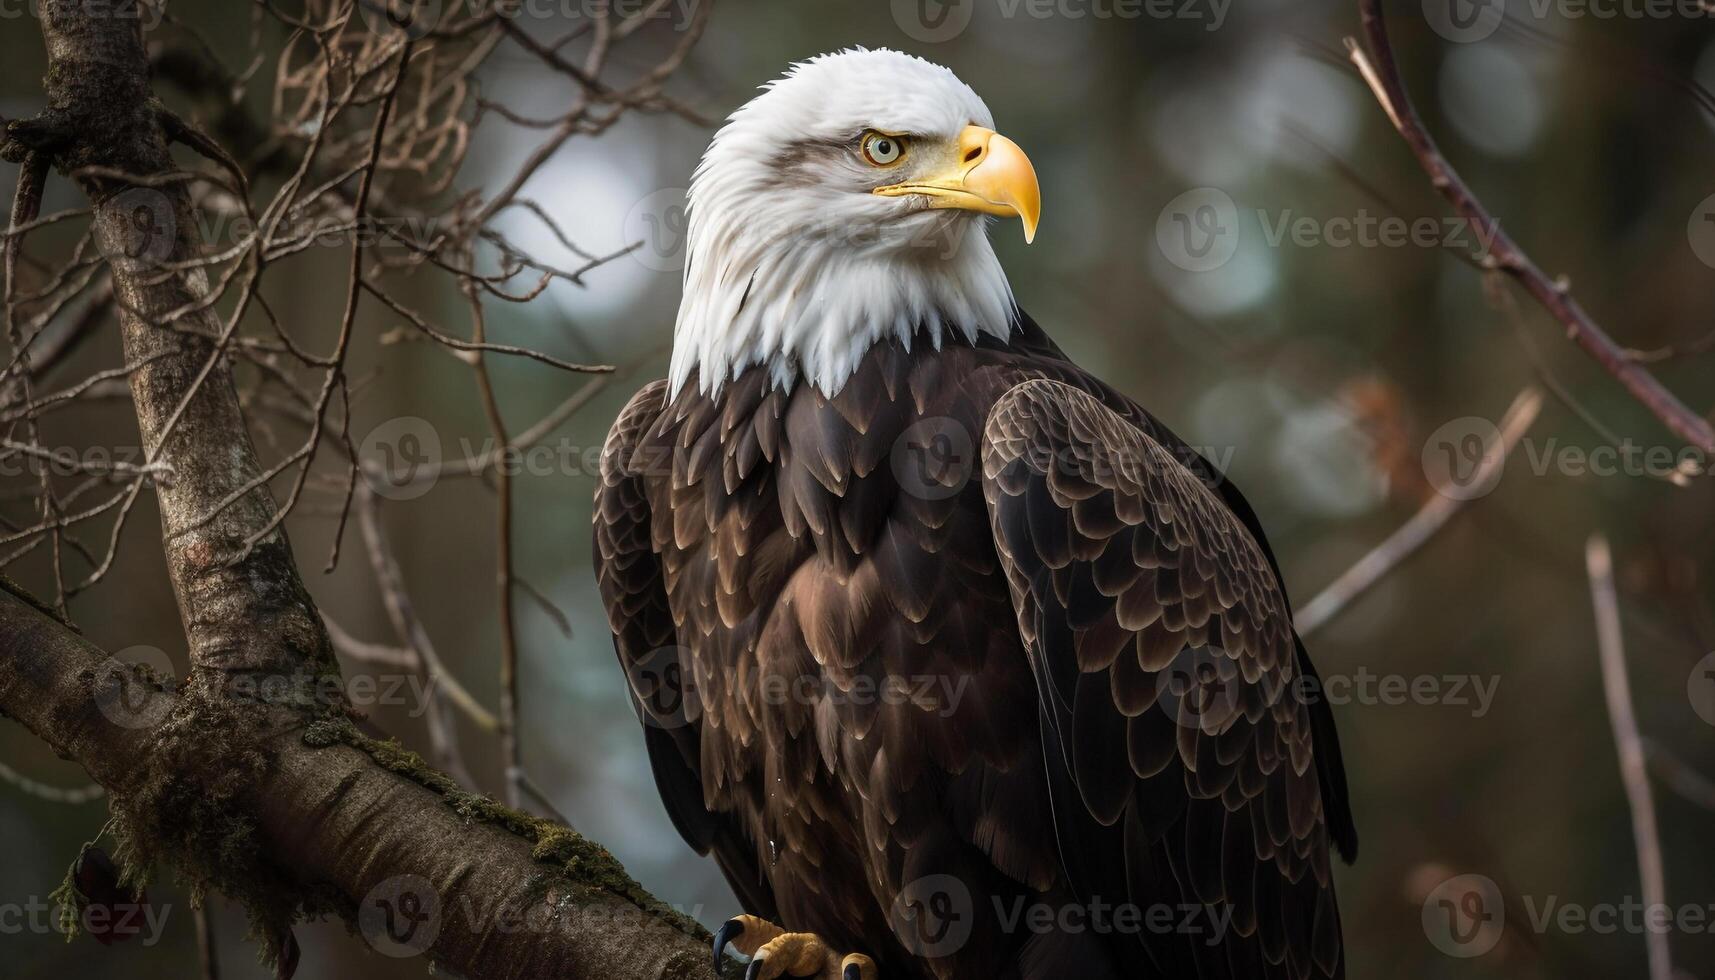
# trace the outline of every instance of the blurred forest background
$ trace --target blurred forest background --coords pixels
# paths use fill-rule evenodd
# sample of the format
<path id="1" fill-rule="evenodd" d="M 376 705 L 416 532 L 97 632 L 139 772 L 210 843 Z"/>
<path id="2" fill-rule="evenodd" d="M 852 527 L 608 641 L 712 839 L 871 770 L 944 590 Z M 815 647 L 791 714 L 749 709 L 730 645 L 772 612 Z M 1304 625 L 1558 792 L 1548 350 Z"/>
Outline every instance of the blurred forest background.
<path id="1" fill-rule="evenodd" d="M 1525 385 L 1548 385 L 1542 414 L 1491 493 L 1471 501 L 1423 551 L 1307 641 L 1324 676 L 1434 678 L 1443 696 L 1336 706 L 1364 849 L 1357 865 L 1337 872 L 1353 977 L 1643 976 L 1643 935 L 1530 924 L 1546 905 L 1619 906 L 1641 894 L 1630 823 L 1603 696 L 1582 554 L 1587 535 L 1601 529 L 1613 540 L 1635 701 L 1644 735 L 1694 771 L 1715 777 L 1715 681 L 1697 667 L 1714 648 L 1715 482 L 1582 468 L 1576 454 L 1614 443 L 1677 452 L 1681 446 L 1510 284 L 1516 314 L 1490 302 L 1483 275 L 1458 255 L 1476 241 L 1346 242 L 1340 224 L 1450 214 L 1345 57 L 1342 37 L 1359 33 L 1351 0 L 1178 0 L 1166 5 L 991 0 L 863 2 L 720 0 L 668 92 L 716 121 L 796 59 L 851 45 L 896 47 L 950 66 L 986 99 L 1001 130 L 1029 152 L 1043 183 L 1044 221 L 1032 247 L 1008 224 L 992 230 L 1020 302 L 1066 349 L 1222 462 L 1258 508 L 1300 606 L 1430 499 L 1446 438 L 1496 420 Z M 1715 353 L 1701 353 L 1715 307 L 1715 97 L 1715 34 L 1706 15 L 1610 17 L 1513 0 L 1500 30 L 1467 43 L 1446 38 L 1416 0 L 1389 4 L 1391 34 L 1412 96 L 1447 155 L 1509 233 L 1624 345 L 1692 348 L 1653 367 L 1697 411 L 1715 404 Z M 526 187 L 589 253 L 641 247 L 525 304 L 488 303 L 490 339 L 622 368 L 602 392 L 544 441 L 555 453 L 517 477 L 517 570 L 570 620 L 569 636 L 540 602 L 520 602 L 522 753 L 532 779 L 578 829 L 607 845 L 649 889 L 713 925 L 738 908 L 715 867 L 684 847 L 659 804 L 590 573 L 589 532 L 594 452 L 631 391 L 664 373 L 679 289 L 683 186 L 713 130 L 667 114 L 629 114 L 606 133 L 571 139 Z M 493 495 L 482 479 L 444 478 L 424 495 L 387 501 L 383 514 L 416 605 L 449 670 L 485 705 L 497 700 Z M 353 440 L 426 421 L 448 459 L 482 451 L 490 430 L 468 367 L 434 344 L 383 343 L 400 319 L 368 301 L 352 348 Z M 50 802 L 20 780 L 72 789 L 88 780 L 15 725 L 0 726 L 0 903 L 42 902 L 105 819 L 104 801 Z M 184 638 L 146 493 L 105 584 L 71 601 L 73 619 L 104 648 L 156 647 L 184 669 Z M 197 956 L 191 910 L 170 878 L 150 890 L 171 911 L 158 944 L 105 946 L 36 931 L 0 938 L 4 976 L 192 977 Z M 1670 904 L 1704 909 L 1700 927 L 1670 937 L 1685 976 L 1715 977 L 1715 852 L 1708 805 L 1655 784 Z M 372 641 L 392 636 L 371 569 L 355 549 L 324 575 L 338 497 L 319 494 L 287 525 L 316 602 L 346 634 Z M 1490 878 L 1507 898 L 1507 932 L 1486 955 L 1465 959 L 1443 953 L 1425 927 L 1424 901 L 1445 878 L 1469 872 Z M 324 350 L 338 325 L 349 246 L 341 241 L 273 271 L 264 295 L 280 317 Z M 17 119 L 42 108 L 40 26 L 22 2 L 0 5 L 0 115 Z M 421 976 L 422 960 L 384 960 L 334 923 L 299 928 L 303 977 Z M 528 117 L 561 112 L 572 91 L 508 44 L 483 69 L 483 96 Z M 1231 199 L 1239 233 L 1229 261 L 1200 271 L 1170 247 L 1174 201 Z M 524 429 L 587 381 L 524 359 L 490 358 L 503 413 Z M 87 402 L 51 415 L 44 442 L 69 447 L 136 445 L 135 419 L 125 399 Z M 513 172 L 540 137 L 493 112 L 483 117 L 456 188 L 482 188 Z M 172 19 L 195 27 L 233 72 L 250 59 L 250 4 L 173 0 Z M 639 34 L 611 69 L 621 75 L 672 46 L 698 0 L 681 0 Z M 469 314 L 449 280 L 395 281 L 392 292 L 462 334 Z M 237 907 L 213 902 L 223 976 L 261 977 Z M 597 0 L 537 0 L 518 23 L 539 39 L 560 38 Z M 120 364 L 117 335 L 100 331 L 60 369 L 69 380 Z M 410 698 L 370 709 L 380 727 L 423 748 L 422 703 Z M 464 725 L 464 757 L 484 790 L 503 785 L 494 739 Z M 579 264 L 541 224 L 518 213 L 514 239 L 548 262 Z M 84 205 L 67 181 L 53 178 L 43 213 Z M 192 44 L 170 20 L 149 32 L 159 51 Z M 190 119 L 207 109 L 160 80 L 158 94 Z M 47 581 L 40 552 L 10 571 L 27 586 Z M 266 70 L 245 99 L 260 119 L 270 110 Z M 1303 218 L 1316 233 L 1270 241 L 1282 222 Z M 15 459 L 4 486 L 29 490 Z M 347 678 L 388 668 L 347 662 Z M 11 519 L 32 519 L 14 493 Z"/>

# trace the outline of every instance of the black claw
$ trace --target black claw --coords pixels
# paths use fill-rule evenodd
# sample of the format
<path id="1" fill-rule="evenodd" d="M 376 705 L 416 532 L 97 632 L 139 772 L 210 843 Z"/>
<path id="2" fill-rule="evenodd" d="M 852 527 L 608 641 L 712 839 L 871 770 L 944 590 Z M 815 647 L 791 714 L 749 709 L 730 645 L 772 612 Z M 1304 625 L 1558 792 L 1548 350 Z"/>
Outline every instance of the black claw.
<path id="1" fill-rule="evenodd" d="M 843 980 L 862 980 L 862 972 L 858 963 L 851 963 L 846 965 L 843 971 Z"/>
<path id="2" fill-rule="evenodd" d="M 716 932 L 713 939 L 713 969 L 717 976 L 723 973 L 722 966 L 723 956 L 727 945 L 736 937 L 742 934 L 744 930 L 744 924 L 736 918 L 727 920 Z"/>
<path id="3" fill-rule="evenodd" d="M 756 980 L 759 974 L 764 958 L 759 952 L 750 962 L 747 968 L 745 976 L 745 980 Z"/>

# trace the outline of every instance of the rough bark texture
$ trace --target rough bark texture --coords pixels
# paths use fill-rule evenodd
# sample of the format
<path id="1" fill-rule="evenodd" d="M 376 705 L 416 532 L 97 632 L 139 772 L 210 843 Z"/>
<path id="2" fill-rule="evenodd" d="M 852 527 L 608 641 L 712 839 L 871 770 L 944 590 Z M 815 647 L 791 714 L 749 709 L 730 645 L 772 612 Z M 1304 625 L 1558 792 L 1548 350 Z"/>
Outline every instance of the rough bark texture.
<path id="1" fill-rule="evenodd" d="M 243 792 L 240 803 L 278 867 L 291 868 L 300 888 L 352 921 L 378 884 L 412 874 L 427 882 L 438 901 L 438 933 L 424 954 L 459 975 L 476 978 L 709 978 L 707 934 L 656 908 L 604 851 L 570 832 L 505 810 L 480 797 L 455 791 L 408 753 L 366 742 L 327 723 L 275 733 L 261 745 L 273 764 Z M 183 698 L 155 687 L 11 592 L 0 591 L 0 709 L 119 795 L 140 790 L 160 766 L 156 756 Z M 156 726 L 142 730 L 115 723 L 104 708 L 159 698 L 167 716 Z"/>
<path id="2" fill-rule="evenodd" d="M 108 788 L 127 875 L 144 875 L 151 864 L 171 865 L 194 888 L 212 887 L 244 902 L 273 949 L 299 914 L 340 914 L 375 944 L 374 890 L 412 875 L 415 899 L 434 902 L 436 930 L 415 932 L 417 952 L 457 975 L 479 977 L 707 978 L 707 934 L 645 893 L 606 851 L 567 829 L 465 791 L 410 752 L 360 735 L 337 704 L 263 703 L 236 696 L 234 677 L 337 678 L 331 644 L 291 556 L 223 354 L 222 321 L 200 305 L 210 294 L 203 269 L 183 266 L 201 249 L 189 195 L 168 152 L 163 112 L 150 90 L 139 19 L 114 0 L 45 0 L 39 8 L 49 59 L 46 112 L 8 125 L 3 155 L 50 160 L 84 190 L 94 206 L 96 240 L 111 264 L 126 361 L 144 366 L 130 378 L 143 448 L 171 472 L 158 483 L 166 553 L 189 644 L 192 674 L 182 689 L 107 657 L 10 584 L 0 582 L 0 713 L 17 720 Z"/>
<path id="3" fill-rule="evenodd" d="M 144 451 L 171 470 L 158 491 L 169 567 L 189 642 L 193 684 L 215 686 L 231 673 L 283 674 L 337 671 L 331 647 L 293 561 L 287 538 L 279 528 L 262 535 L 277 509 L 242 417 L 228 362 L 216 347 L 223 324 L 211 309 L 198 309 L 169 322 L 174 312 L 198 305 L 208 294 L 207 276 L 199 267 L 168 275 L 164 269 L 199 255 L 198 228 L 184 181 L 159 179 L 176 170 L 163 134 L 159 104 L 152 95 L 138 17 L 116 15 L 126 4 L 103 0 L 51 0 L 40 5 L 50 67 L 45 78 L 49 111 L 34 121 L 61 171 L 74 176 L 95 207 L 96 241 L 112 265 L 127 363 L 148 363 L 130 377 Z M 148 187 L 109 175 L 112 171 L 152 179 Z"/>

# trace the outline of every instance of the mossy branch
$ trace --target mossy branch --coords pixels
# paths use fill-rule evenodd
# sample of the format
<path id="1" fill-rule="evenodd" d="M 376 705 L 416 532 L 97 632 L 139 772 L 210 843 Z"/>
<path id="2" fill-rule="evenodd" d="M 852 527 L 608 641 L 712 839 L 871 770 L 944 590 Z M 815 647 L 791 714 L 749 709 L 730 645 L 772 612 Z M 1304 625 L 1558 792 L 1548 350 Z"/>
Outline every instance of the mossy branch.
<path id="1" fill-rule="evenodd" d="M 268 713 L 239 704 L 202 702 L 194 688 L 176 692 L 112 659 L 34 607 L 0 589 L 0 709 L 65 756 L 81 763 L 112 794 L 119 861 L 131 880 L 148 864 L 165 863 L 198 888 L 214 887 L 248 905 L 263 936 L 305 916 L 337 915 L 365 937 L 364 900 L 393 881 L 422 881 L 441 911 L 438 934 L 421 950 L 430 960 L 468 978 L 711 978 L 706 931 L 644 890 L 605 849 L 568 829 L 465 791 L 400 745 L 366 737 L 344 720 L 326 719 L 281 730 L 267 725 Z M 145 727 L 114 722 L 113 705 L 160 704 L 162 720 Z"/>

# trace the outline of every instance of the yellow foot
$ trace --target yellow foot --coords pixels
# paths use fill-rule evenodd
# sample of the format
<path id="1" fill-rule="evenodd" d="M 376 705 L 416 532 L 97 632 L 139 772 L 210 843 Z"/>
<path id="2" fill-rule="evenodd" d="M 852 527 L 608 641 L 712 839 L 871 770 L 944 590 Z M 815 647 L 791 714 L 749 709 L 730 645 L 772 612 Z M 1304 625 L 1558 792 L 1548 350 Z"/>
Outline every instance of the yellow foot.
<path id="1" fill-rule="evenodd" d="M 721 975 L 723 955 L 728 946 L 750 958 L 745 980 L 776 980 L 781 977 L 810 978 L 817 980 L 878 980 L 877 970 L 871 958 L 862 954 L 840 954 L 828 947 L 820 937 L 809 933 L 789 933 L 773 923 L 755 916 L 740 915 L 724 923 L 714 936 L 713 955 L 715 972 Z"/>

